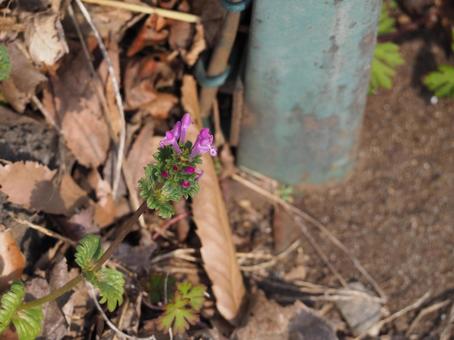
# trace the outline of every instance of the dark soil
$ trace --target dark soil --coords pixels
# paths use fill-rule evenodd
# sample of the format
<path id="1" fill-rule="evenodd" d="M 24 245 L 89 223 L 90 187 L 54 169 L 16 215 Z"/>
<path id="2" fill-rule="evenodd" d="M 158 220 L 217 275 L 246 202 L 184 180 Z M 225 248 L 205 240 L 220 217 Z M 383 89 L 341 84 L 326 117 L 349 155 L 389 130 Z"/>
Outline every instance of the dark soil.
<path id="1" fill-rule="evenodd" d="M 300 207 L 316 216 L 346 245 L 372 275 L 388 295 L 390 311 L 395 311 L 411 303 L 430 290 L 433 297 L 439 294 L 444 298 L 453 298 L 454 282 L 454 100 L 440 100 L 438 104 L 432 105 L 418 83 L 419 75 L 413 74 L 416 65 L 420 70 L 421 53 L 431 52 L 420 39 L 402 44 L 402 50 L 407 63 L 400 68 L 392 91 L 385 91 L 369 98 L 362 132 L 358 161 L 353 174 L 346 182 L 328 187 L 308 190 L 299 202 Z M 326 240 L 323 245 L 334 264 L 347 279 L 353 278 L 362 279 L 345 256 L 335 251 Z M 320 269 L 322 265 L 316 255 L 312 255 L 308 265 L 310 281 L 316 282 L 323 278 Z"/>

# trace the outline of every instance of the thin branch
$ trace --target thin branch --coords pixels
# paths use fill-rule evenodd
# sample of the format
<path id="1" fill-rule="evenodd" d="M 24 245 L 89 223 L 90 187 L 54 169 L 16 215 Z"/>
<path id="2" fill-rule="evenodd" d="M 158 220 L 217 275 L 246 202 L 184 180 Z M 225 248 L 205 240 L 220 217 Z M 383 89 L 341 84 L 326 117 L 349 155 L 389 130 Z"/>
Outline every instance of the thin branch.
<path id="1" fill-rule="evenodd" d="M 397 319 L 401 317 L 409 312 L 418 308 L 419 307 L 430 297 L 431 293 L 430 291 L 426 292 L 426 293 L 413 303 L 409 305 L 402 309 L 371 326 L 369 329 L 380 328 L 384 325 Z M 363 338 L 368 335 L 367 334 L 363 334 L 354 339 L 354 340 L 358 340 Z"/>
<path id="2" fill-rule="evenodd" d="M 112 191 L 113 197 L 116 198 L 117 193 L 121 177 L 126 135 L 124 108 L 121 96 L 119 83 L 116 77 L 112 61 L 105 46 L 101 36 L 94 23 L 87 9 L 81 0 L 75 0 L 75 2 L 78 6 L 82 14 L 92 30 L 97 41 L 102 54 L 107 64 L 107 68 L 115 95 L 116 105 L 121 118 L 121 124 L 120 135 L 117 153 L 117 159 Z"/>
<path id="3" fill-rule="evenodd" d="M 11 215 L 11 218 L 18 223 L 26 226 L 48 236 L 52 237 L 67 243 L 74 247 L 77 246 L 77 242 L 74 241 L 66 237 L 52 231 L 46 228 L 33 223 L 23 219 Z"/>
<path id="4" fill-rule="evenodd" d="M 98 310 L 109 327 L 110 328 L 120 337 L 124 339 L 137 340 L 156 340 L 155 336 L 153 335 L 149 337 L 141 337 L 131 336 L 123 332 L 119 329 L 117 327 L 108 317 L 100 305 L 97 299 L 95 290 L 94 290 L 93 286 L 87 283 L 89 290 L 90 297 L 93 299 Z"/>
<path id="5" fill-rule="evenodd" d="M 134 12 L 149 14 L 155 14 L 165 18 L 173 19 L 187 22 L 192 23 L 196 23 L 200 21 L 200 19 L 198 16 L 187 13 L 147 6 L 142 4 L 134 4 L 126 2 L 121 1 L 103 0 L 83 0 L 84 2 L 94 4 L 107 6 L 127 10 Z"/>

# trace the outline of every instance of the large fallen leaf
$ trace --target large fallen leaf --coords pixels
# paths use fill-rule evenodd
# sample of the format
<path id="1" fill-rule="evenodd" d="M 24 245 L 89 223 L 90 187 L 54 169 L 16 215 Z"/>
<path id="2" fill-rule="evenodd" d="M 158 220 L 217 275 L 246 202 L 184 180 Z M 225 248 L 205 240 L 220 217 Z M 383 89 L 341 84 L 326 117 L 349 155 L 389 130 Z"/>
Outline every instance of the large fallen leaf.
<path id="1" fill-rule="evenodd" d="M 178 99 L 175 95 L 168 93 L 158 93 L 156 97 L 152 102 L 148 104 L 143 107 L 144 113 L 149 114 L 153 117 L 159 119 L 166 119 L 168 116 L 171 109 L 178 103 Z"/>
<path id="2" fill-rule="evenodd" d="M 26 208 L 49 213 L 56 214 L 70 215 L 74 209 L 84 203 L 87 198 L 84 191 L 78 186 L 70 176 L 66 174 L 59 180 L 57 177 L 56 170 L 51 170 L 45 166 L 35 162 L 28 161 L 29 162 L 16 162 L 4 166 L 0 166 L 0 190 L 7 195 L 10 202 L 20 205 Z"/>
<path id="3" fill-rule="evenodd" d="M 237 315 L 241 306 L 245 291 L 243 281 L 238 263 L 237 264 L 236 253 L 233 243 L 231 230 L 225 205 L 221 193 L 215 170 L 213 161 L 210 156 L 204 154 L 201 168 L 204 172 L 199 181 L 200 187 L 200 192 L 193 199 L 193 214 L 197 229 L 196 231 L 201 241 L 201 255 L 204 262 L 204 267 L 212 283 L 212 289 L 216 299 L 217 307 L 221 315 L 228 320 L 233 321 Z M 192 130 L 192 139 L 195 134 Z"/>
<path id="4" fill-rule="evenodd" d="M 25 43 L 32 59 L 37 65 L 43 65 L 52 66 L 65 54 L 69 51 L 65 38 L 63 30 L 58 14 L 52 11 L 48 11 L 33 15 L 27 24 L 27 28 L 25 32 Z"/>
<path id="5" fill-rule="evenodd" d="M 197 87 L 197 83 L 192 75 L 184 75 L 183 77 L 181 90 L 182 96 L 182 104 L 186 112 L 190 113 L 192 118 L 196 119 L 200 116 L 200 109 L 198 101 Z M 201 121 L 196 124 L 201 125 Z"/>
<path id="6" fill-rule="evenodd" d="M 65 142 L 78 161 L 83 165 L 89 167 L 96 167 L 103 163 L 106 158 L 109 142 L 109 130 L 105 120 L 97 89 L 99 85 L 90 73 L 85 57 L 81 51 L 64 63 L 60 68 L 60 72 L 52 78 L 49 87 L 44 93 L 43 103 L 47 112 L 46 118 L 51 125 L 61 128 Z"/>
<path id="7" fill-rule="evenodd" d="M 150 45 L 159 44 L 165 41 L 169 35 L 169 31 L 166 29 L 164 29 L 167 23 L 166 19 L 161 16 L 155 14 L 151 14 L 146 20 L 134 39 L 129 48 L 127 52 L 127 56 L 129 57 L 133 56 L 139 52 L 145 47 Z"/>
<path id="8" fill-rule="evenodd" d="M 25 259 L 9 229 L 0 224 L 0 264 L 1 262 L 0 271 L 0 292 L 8 286 L 10 281 L 14 280 L 19 279 L 22 274 L 23 270 L 25 266 Z"/>
<path id="9" fill-rule="evenodd" d="M 0 92 L 8 103 L 18 112 L 23 112 L 26 106 L 35 93 L 37 86 L 46 80 L 46 77 L 38 71 L 19 49 L 15 44 L 9 44 L 7 47 L 9 56 L 11 63 L 11 72 L 9 78 L 1 82 L 0 83 Z"/>
<path id="10" fill-rule="evenodd" d="M 97 117 L 91 112 L 85 110 L 80 112 L 71 112 L 65 115 L 62 127 L 62 132 L 68 147 L 76 157 L 79 162 L 83 165 L 95 168 L 102 164 L 106 158 L 107 152 L 109 145 L 109 134 L 108 129 L 105 123 L 102 119 Z"/>

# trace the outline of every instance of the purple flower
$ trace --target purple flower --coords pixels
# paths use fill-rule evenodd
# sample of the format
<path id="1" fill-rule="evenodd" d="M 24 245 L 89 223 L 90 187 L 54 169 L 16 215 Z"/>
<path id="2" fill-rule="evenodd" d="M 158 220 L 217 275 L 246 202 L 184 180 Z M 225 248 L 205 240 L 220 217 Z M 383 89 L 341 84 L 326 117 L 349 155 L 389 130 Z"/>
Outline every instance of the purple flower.
<path id="1" fill-rule="evenodd" d="M 167 178 L 169 177 L 169 175 L 167 171 L 162 171 L 161 174 L 162 177 Z"/>
<path id="2" fill-rule="evenodd" d="M 186 180 L 184 180 L 183 182 L 182 180 L 181 186 L 186 189 L 190 187 L 190 182 Z"/>
<path id="3" fill-rule="evenodd" d="M 195 142 L 190 156 L 193 157 L 197 156 L 197 155 L 209 152 L 211 156 L 216 156 L 217 154 L 216 148 L 213 144 L 214 136 L 210 133 L 208 128 L 203 128 L 200 132 Z"/>
<path id="4" fill-rule="evenodd" d="M 195 173 L 196 169 L 196 168 L 192 166 L 189 166 L 185 168 L 184 171 L 187 174 L 191 174 Z"/>
<path id="5" fill-rule="evenodd" d="M 172 146 L 177 153 L 181 153 L 181 150 L 178 144 L 178 140 L 180 136 L 181 128 L 181 123 L 182 122 L 178 121 L 172 130 L 166 132 L 165 137 L 164 139 L 160 141 L 160 147 L 163 147 L 168 145 L 172 145 Z"/>
<path id="6" fill-rule="evenodd" d="M 188 129 L 191 124 L 192 123 L 190 114 L 188 113 L 186 113 L 183 117 L 181 121 L 181 130 L 179 142 L 182 143 L 184 143 L 186 138 L 186 133 Z"/>

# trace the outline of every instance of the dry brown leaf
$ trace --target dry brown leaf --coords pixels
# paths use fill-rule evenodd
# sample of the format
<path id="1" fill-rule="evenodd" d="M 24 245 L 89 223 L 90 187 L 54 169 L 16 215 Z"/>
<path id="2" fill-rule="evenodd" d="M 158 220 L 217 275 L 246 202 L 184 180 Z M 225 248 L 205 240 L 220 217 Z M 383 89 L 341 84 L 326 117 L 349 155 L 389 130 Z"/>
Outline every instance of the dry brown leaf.
<path id="1" fill-rule="evenodd" d="M 20 205 L 26 208 L 54 214 L 70 215 L 74 209 L 85 202 L 87 198 L 84 191 L 77 185 L 69 175 L 63 175 L 59 186 L 57 189 L 58 180 L 56 180 L 56 170 L 51 170 L 45 166 L 35 162 L 27 161 L 29 162 L 16 162 L 0 167 L 0 190 L 7 195 L 10 202 Z"/>
<path id="2" fill-rule="evenodd" d="M 102 107 L 96 91 L 97 82 L 91 75 L 84 54 L 81 52 L 71 56 L 62 66 L 57 76 L 51 78 L 51 82 L 44 96 L 43 103 L 48 113 L 46 117 L 51 125 L 61 127 L 65 142 L 76 158 L 83 165 L 89 167 L 97 167 L 105 160 L 109 144 L 109 130 L 102 112 Z"/>
<path id="3" fill-rule="evenodd" d="M 128 27 L 129 24 L 133 19 L 134 14 L 132 12 L 106 6 L 89 6 L 90 14 L 93 20 L 95 25 L 101 36 L 105 39 L 112 37 L 116 39 L 114 40 L 120 41 L 124 32 Z M 92 34 L 91 30 L 87 25 L 82 28 L 84 29 L 86 34 Z"/>
<path id="4" fill-rule="evenodd" d="M 197 24 L 195 28 L 195 32 L 191 48 L 188 52 L 184 53 L 183 54 L 183 58 L 188 65 L 190 66 L 194 65 L 198 58 L 201 52 L 203 52 L 206 48 L 206 43 L 204 33 L 204 29 L 202 24 Z"/>
<path id="5" fill-rule="evenodd" d="M 192 24 L 187 22 L 179 21 L 175 20 L 170 22 L 171 24 L 170 28 L 169 43 L 170 47 L 174 50 L 178 50 L 182 49 L 185 50 L 189 47 L 193 33 L 193 28 Z"/>
<path id="6" fill-rule="evenodd" d="M 131 110 L 140 108 L 150 103 L 156 98 L 159 87 L 165 87 L 172 86 L 175 80 L 175 75 L 173 70 L 166 63 L 155 60 L 153 56 L 152 57 L 144 58 L 129 63 L 126 68 L 124 83 L 125 93 L 127 108 Z"/>
<path id="7" fill-rule="evenodd" d="M 148 18 L 144 23 L 131 44 L 127 52 L 127 56 L 131 57 L 138 53 L 145 47 L 150 45 L 159 44 L 165 41 L 169 34 L 168 30 L 164 29 L 167 23 L 166 19 L 158 15 L 152 14 Z"/>
<path id="8" fill-rule="evenodd" d="M 153 133 L 154 125 L 152 120 L 147 120 L 144 126 L 141 130 L 133 144 L 125 160 L 124 169 L 125 180 L 131 197 L 138 204 L 138 182 L 140 178 L 144 176 L 144 169 L 146 165 L 154 161 L 153 155 L 156 153 L 159 147 L 159 143 L 162 138 L 154 136 L 154 131 Z"/>
<path id="9" fill-rule="evenodd" d="M 151 115 L 152 117 L 163 120 L 167 118 L 171 109 L 178 103 L 178 99 L 175 95 L 167 93 L 158 93 L 155 99 L 150 103 L 144 106 L 143 109 L 146 113 Z"/>
<path id="10" fill-rule="evenodd" d="M 1 265 L 0 278 L 0 292 L 8 286 L 10 281 L 14 280 L 19 279 L 22 274 L 23 270 L 25 266 L 25 259 L 9 229 L 0 224 L 0 261 Z"/>
<path id="11" fill-rule="evenodd" d="M 184 75 L 183 77 L 181 90 L 182 96 L 182 104 L 186 112 L 189 112 L 193 118 L 200 117 L 200 109 L 198 100 L 197 87 L 196 81 L 192 75 Z M 201 122 L 198 122 L 197 125 L 201 126 Z"/>
<path id="12" fill-rule="evenodd" d="M 106 158 L 107 152 L 109 145 L 109 134 L 108 129 L 104 121 L 87 111 L 82 111 L 80 112 L 71 112 L 65 115 L 62 126 L 62 132 L 68 147 L 80 163 L 85 166 L 95 168 L 102 164 Z"/>
<path id="13" fill-rule="evenodd" d="M 213 161 L 210 156 L 204 154 L 201 168 L 204 172 L 199 181 L 200 187 L 200 191 L 193 199 L 193 214 L 197 229 L 196 231 L 201 241 L 201 255 L 204 262 L 204 267 L 212 283 L 212 289 L 216 298 L 217 308 L 222 316 L 228 320 L 233 321 L 237 315 L 241 306 L 245 291 L 243 281 L 238 263 L 237 264 L 236 253 L 233 243 L 231 230 L 225 205 L 221 193 Z M 195 134 L 192 129 L 191 135 L 194 139 Z"/>
<path id="14" fill-rule="evenodd" d="M 0 92 L 8 103 L 18 112 L 23 112 L 26 106 L 35 93 L 37 86 L 46 80 L 46 77 L 38 71 L 19 49 L 15 44 L 9 44 L 7 47 L 11 62 L 11 73 L 9 79 L 0 82 Z"/>
<path id="15" fill-rule="evenodd" d="M 115 202 L 113 198 L 112 191 L 110 184 L 106 181 L 102 179 L 97 170 L 93 170 L 89 175 L 89 180 L 90 184 L 94 189 L 96 193 L 97 202 L 93 203 L 95 208 L 94 216 L 94 220 L 95 224 L 102 228 L 107 226 L 114 222 L 116 215 L 116 206 Z"/>
<path id="16" fill-rule="evenodd" d="M 30 17 L 25 34 L 25 43 L 28 49 L 31 59 L 38 65 L 43 65 L 52 66 L 65 54 L 69 51 L 65 38 L 63 29 L 58 14 L 52 11 L 48 11 L 35 14 Z"/>

